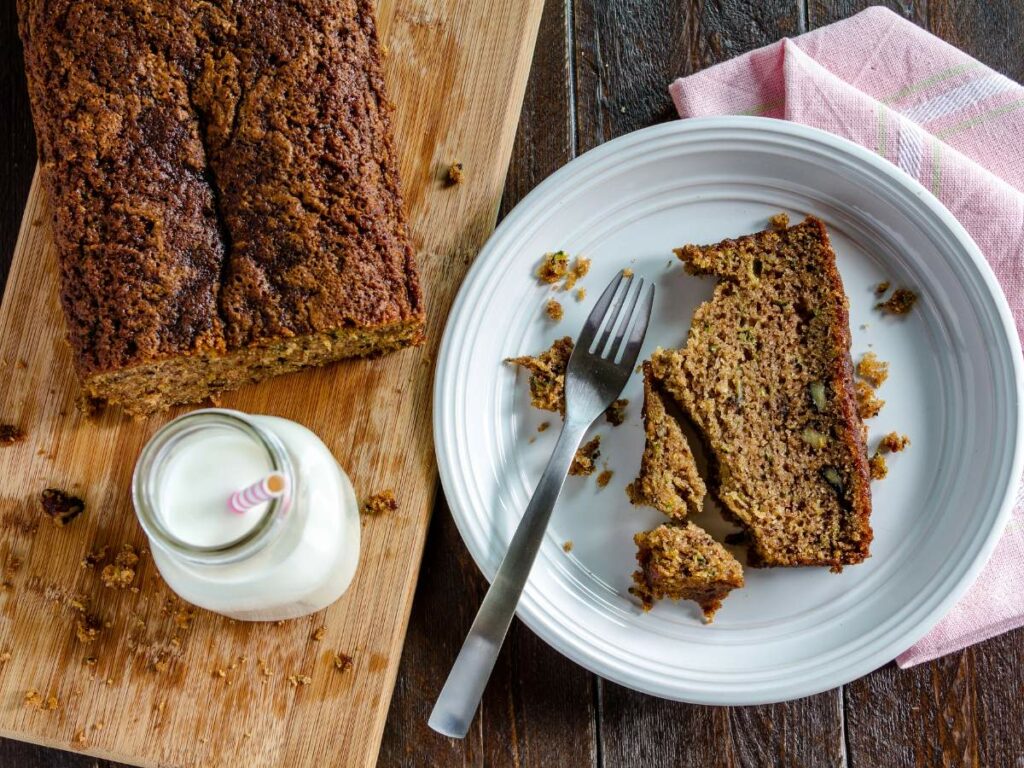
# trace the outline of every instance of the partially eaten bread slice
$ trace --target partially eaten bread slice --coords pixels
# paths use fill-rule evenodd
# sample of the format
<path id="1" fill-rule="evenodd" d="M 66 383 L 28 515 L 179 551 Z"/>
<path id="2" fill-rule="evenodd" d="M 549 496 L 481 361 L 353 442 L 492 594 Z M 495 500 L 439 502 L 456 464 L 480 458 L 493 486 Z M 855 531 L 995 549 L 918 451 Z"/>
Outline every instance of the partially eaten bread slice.
<path id="1" fill-rule="evenodd" d="M 650 506 L 671 518 L 681 521 L 701 511 L 706 487 L 697 469 L 694 458 L 679 422 L 669 413 L 653 374 L 651 363 L 647 360 L 643 365 L 644 399 L 642 413 L 645 432 L 645 444 L 639 475 L 626 489 L 633 504 Z"/>

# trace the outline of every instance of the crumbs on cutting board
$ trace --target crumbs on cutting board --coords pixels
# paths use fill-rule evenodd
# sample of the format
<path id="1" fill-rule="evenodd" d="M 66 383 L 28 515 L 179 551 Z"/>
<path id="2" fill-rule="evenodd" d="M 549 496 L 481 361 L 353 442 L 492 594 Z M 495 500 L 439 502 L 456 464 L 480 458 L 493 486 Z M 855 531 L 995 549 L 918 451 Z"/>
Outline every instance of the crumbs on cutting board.
<path id="1" fill-rule="evenodd" d="M 131 544 L 125 543 L 115 557 L 114 562 L 105 566 L 102 571 L 100 577 L 105 587 L 123 589 L 130 587 L 133 583 L 139 558 Z"/>
<path id="2" fill-rule="evenodd" d="M 23 430 L 12 424 L 0 424 L 0 446 L 7 446 L 16 444 L 25 440 L 26 435 Z"/>
<path id="3" fill-rule="evenodd" d="M 455 162 L 450 165 L 446 175 L 446 179 L 449 186 L 453 186 L 461 184 L 465 178 L 464 166 L 462 162 Z"/>
<path id="4" fill-rule="evenodd" d="M 42 510 L 56 526 L 63 527 L 72 521 L 85 511 L 85 504 L 82 499 L 59 489 L 53 488 L 46 488 L 39 497 Z"/>
<path id="5" fill-rule="evenodd" d="M 296 688 L 302 686 L 306 686 L 312 683 L 312 679 L 309 675 L 301 674 L 293 674 L 288 676 L 287 681 L 289 685 Z"/>
<path id="6" fill-rule="evenodd" d="M 361 513 L 365 515 L 372 516 L 380 515 L 385 513 L 397 511 L 398 507 L 398 503 L 395 497 L 393 490 L 388 489 L 371 496 L 365 500 L 361 508 Z"/>

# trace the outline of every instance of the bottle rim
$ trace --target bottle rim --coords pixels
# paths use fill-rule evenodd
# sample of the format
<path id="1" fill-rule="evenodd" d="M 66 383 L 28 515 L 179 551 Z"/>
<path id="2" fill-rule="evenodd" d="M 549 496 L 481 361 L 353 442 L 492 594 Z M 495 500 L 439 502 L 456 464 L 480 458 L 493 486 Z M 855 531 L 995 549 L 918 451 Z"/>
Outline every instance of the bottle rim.
<path id="1" fill-rule="evenodd" d="M 260 426 L 243 413 L 227 409 L 212 408 L 197 410 L 180 416 L 164 425 L 144 447 L 134 469 L 132 481 L 132 496 L 137 519 L 153 545 L 172 555 L 197 564 L 211 565 L 241 561 L 258 552 L 279 535 L 291 505 L 298 492 L 297 479 L 288 453 L 280 439 L 272 432 Z M 283 474 L 289 479 L 289 491 L 284 497 L 271 499 L 257 523 L 240 537 L 222 544 L 207 546 L 195 545 L 172 534 L 163 523 L 158 508 L 158 480 L 161 468 L 178 442 L 199 430 L 215 427 L 233 429 L 245 435 L 264 450 L 272 471 Z"/>

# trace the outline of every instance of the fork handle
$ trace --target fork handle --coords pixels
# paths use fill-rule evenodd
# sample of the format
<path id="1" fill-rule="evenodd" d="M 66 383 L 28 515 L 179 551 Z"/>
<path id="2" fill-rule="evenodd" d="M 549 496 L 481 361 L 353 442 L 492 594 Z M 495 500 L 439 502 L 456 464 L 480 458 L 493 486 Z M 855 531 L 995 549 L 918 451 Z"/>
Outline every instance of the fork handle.
<path id="1" fill-rule="evenodd" d="M 451 737 L 462 738 L 467 733 L 503 643 L 533 563 L 541 544 L 556 501 L 565 480 L 573 458 L 585 434 L 587 426 L 566 422 L 563 427 L 553 452 L 523 516 L 431 714 L 428 724 L 434 730 Z"/>

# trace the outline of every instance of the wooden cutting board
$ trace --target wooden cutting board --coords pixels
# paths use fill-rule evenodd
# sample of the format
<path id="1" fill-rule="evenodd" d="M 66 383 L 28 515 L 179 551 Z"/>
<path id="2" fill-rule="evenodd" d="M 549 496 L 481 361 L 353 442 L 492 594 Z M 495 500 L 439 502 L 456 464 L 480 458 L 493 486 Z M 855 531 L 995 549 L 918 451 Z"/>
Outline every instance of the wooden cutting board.
<path id="1" fill-rule="evenodd" d="M 400 504 L 397 512 L 363 520 L 361 561 L 355 580 L 343 598 L 321 614 L 280 624 L 241 624 L 177 603 L 144 551 L 132 589 L 104 588 L 97 568 L 84 567 L 82 559 L 98 547 L 145 546 L 129 500 L 130 477 L 138 452 L 149 437 L 179 411 L 136 423 L 113 411 L 89 421 L 74 408 L 77 390 L 57 295 L 57 275 L 48 204 L 37 180 L 33 183 L 0 315 L 0 423 L 14 423 L 27 433 L 26 441 L 0 450 L 0 735 L 146 766 L 355 766 L 375 763 L 399 660 L 437 480 L 431 436 L 432 366 L 449 306 L 469 263 L 494 226 L 542 8 L 542 0 L 380 0 L 379 29 L 387 50 L 387 81 L 398 111 L 396 127 L 406 201 L 428 302 L 428 344 L 377 360 L 346 362 L 321 370 L 287 376 L 222 397 L 224 407 L 282 416 L 306 424 L 321 436 L 345 467 L 361 497 L 393 488 Z M 87 512 L 62 530 L 42 518 L 37 499 L 45 487 L 64 488 L 85 498 Z M 84 602 L 106 622 L 97 640 L 85 646 L 76 638 L 77 606 Z M 447 187 L 442 179 L 452 161 L 463 161 L 467 176 L 460 186 Z M 332 661 L 336 652 L 352 656 L 353 668 L 339 672 Z M 29 690 L 39 691 L 42 706 L 25 701 Z"/>

